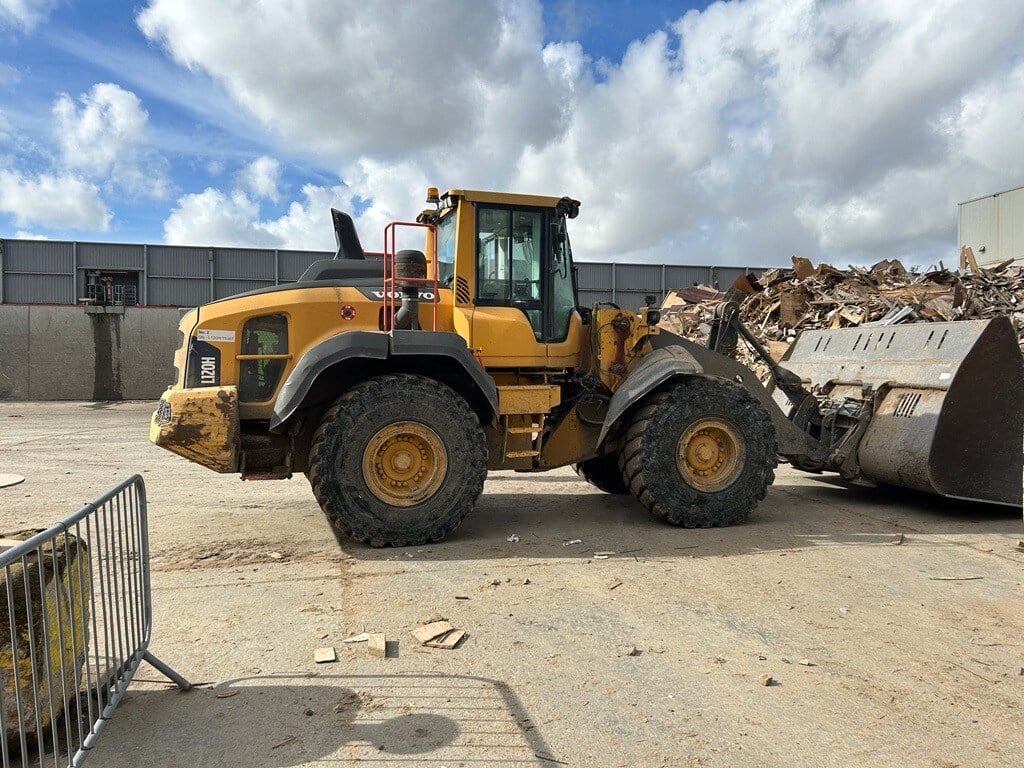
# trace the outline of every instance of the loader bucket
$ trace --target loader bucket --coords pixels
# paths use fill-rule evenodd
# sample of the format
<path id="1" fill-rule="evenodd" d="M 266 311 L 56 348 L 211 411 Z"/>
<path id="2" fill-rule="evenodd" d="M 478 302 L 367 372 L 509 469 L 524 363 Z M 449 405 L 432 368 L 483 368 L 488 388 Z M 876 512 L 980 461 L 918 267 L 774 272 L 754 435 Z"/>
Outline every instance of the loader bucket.
<path id="1" fill-rule="evenodd" d="M 799 375 L 813 391 L 832 396 L 861 398 L 867 386 L 876 393 L 875 410 L 856 452 L 862 476 L 871 481 L 916 489 L 949 497 L 1020 506 L 1022 499 L 1022 462 L 1024 434 L 1024 362 L 1012 324 L 1006 317 L 987 320 L 809 331 L 802 333 L 783 359 L 781 365 Z"/>

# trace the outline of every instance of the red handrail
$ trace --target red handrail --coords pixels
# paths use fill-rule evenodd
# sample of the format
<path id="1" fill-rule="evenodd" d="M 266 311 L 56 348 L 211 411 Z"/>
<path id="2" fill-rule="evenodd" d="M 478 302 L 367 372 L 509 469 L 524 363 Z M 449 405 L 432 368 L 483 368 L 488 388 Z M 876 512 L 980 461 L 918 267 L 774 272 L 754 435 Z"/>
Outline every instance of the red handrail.
<path id="1" fill-rule="evenodd" d="M 428 223 L 392 221 L 384 227 L 384 251 L 383 255 L 384 277 L 384 312 L 381 326 L 384 331 L 394 330 L 394 317 L 397 310 L 397 288 L 395 277 L 396 229 L 403 226 L 429 229 L 435 233 L 433 240 L 433 251 L 431 260 L 433 277 L 419 278 L 401 278 L 402 282 L 408 284 L 418 284 L 431 289 L 432 299 L 432 321 L 431 330 L 437 330 L 437 306 L 439 302 L 437 274 L 437 255 L 436 226 Z"/>

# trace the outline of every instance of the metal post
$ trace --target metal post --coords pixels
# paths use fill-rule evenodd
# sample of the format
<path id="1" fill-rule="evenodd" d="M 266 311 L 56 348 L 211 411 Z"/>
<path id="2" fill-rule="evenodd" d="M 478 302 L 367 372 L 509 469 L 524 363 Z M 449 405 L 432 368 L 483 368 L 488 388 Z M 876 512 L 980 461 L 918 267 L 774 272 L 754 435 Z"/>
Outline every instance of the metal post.
<path id="1" fill-rule="evenodd" d="M 140 305 L 144 306 L 148 306 L 148 244 L 143 243 L 142 281 L 140 293 Z"/>
<path id="2" fill-rule="evenodd" d="M 275 286 L 280 284 L 280 258 L 279 249 L 274 248 L 274 282 Z"/>
<path id="3" fill-rule="evenodd" d="M 78 298 L 77 284 L 78 262 L 78 245 L 77 241 L 72 241 L 72 267 L 71 271 L 72 283 L 72 302 L 77 304 Z"/>
<path id="4" fill-rule="evenodd" d="M 616 263 L 612 262 L 611 265 L 611 302 L 616 304 Z"/>
<path id="5" fill-rule="evenodd" d="M 663 304 L 667 295 L 666 276 L 666 265 L 662 263 L 661 268 L 661 300 Z"/>
<path id="6" fill-rule="evenodd" d="M 210 301 L 215 301 L 215 249 L 209 246 L 208 251 L 209 272 L 210 294 Z"/>
<path id="7" fill-rule="evenodd" d="M 4 304 L 4 261 L 5 241 L 0 238 L 0 304 Z"/>

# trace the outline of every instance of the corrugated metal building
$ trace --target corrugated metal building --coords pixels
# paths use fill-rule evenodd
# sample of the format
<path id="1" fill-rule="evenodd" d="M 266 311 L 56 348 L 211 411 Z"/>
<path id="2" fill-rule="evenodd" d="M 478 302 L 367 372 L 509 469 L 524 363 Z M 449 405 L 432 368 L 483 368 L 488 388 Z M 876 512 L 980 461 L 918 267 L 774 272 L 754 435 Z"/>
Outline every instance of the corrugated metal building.
<path id="1" fill-rule="evenodd" d="M 978 265 L 992 265 L 1012 258 L 1018 261 L 1024 261 L 1024 186 L 961 202 L 958 206 L 958 236 L 960 248 L 971 247 Z"/>
<path id="2" fill-rule="evenodd" d="M 93 295 L 103 284 L 116 286 L 127 305 L 189 307 L 246 291 L 296 281 L 313 261 L 333 257 L 333 252 L 137 244 L 42 241 L 9 239 L 0 241 L 0 304 L 74 304 Z M 580 262 L 578 281 L 581 305 L 588 306 L 597 301 L 611 301 L 628 306 L 641 305 L 646 295 L 655 295 L 660 301 L 668 290 L 697 283 L 727 287 L 743 272 L 760 273 L 765 267 L 699 266 Z"/>

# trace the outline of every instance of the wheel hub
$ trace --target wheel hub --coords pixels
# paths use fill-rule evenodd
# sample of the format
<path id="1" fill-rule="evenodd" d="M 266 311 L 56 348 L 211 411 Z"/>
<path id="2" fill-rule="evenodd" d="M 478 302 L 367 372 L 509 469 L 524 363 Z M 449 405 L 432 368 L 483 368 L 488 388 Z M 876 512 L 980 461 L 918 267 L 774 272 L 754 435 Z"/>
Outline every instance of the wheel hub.
<path id="1" fill-rule="evenodd" d="M 362 465 L 363 477 L 369 490 L 380 500 L 392 506 L 409 507 L 427 500 L 439 490 L 447 473 L 448 459 L 446 450 L 440 437 L 432 428 L 418 422 L 400 421 L 383 427 L 370 438 L 364 451 Z"/>
<path id="2" fill-rule="evenodd" d="M 741 433 L 732 425 L 720 419 L 709 418 L 699 420 L 688 427 L 678 439 L 676 454 L 676 464 L 683 478 L 693 486 L 705 491 L 716 491 L 724 489 L 733 483 L 742 471 L 745 447 Z"/>

